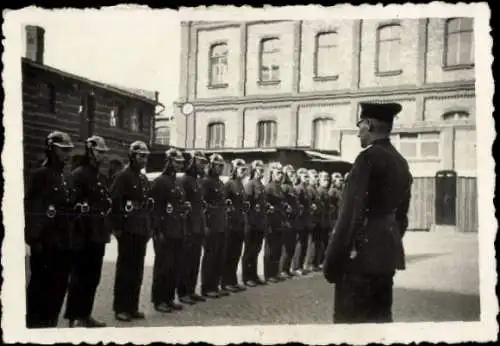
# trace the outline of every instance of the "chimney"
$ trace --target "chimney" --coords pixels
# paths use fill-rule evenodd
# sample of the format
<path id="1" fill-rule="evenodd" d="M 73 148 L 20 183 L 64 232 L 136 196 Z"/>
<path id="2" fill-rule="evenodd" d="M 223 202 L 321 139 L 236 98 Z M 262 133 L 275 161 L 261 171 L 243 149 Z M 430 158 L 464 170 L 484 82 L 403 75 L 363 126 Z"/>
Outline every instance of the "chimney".
<path id="1" fill-rule="evenodd" d="M 44 51 L 44 37 L 45 31 L 42 27 L 30 25 L 25 26 L 26 34 L 26 58 L 43 65 Z"/>

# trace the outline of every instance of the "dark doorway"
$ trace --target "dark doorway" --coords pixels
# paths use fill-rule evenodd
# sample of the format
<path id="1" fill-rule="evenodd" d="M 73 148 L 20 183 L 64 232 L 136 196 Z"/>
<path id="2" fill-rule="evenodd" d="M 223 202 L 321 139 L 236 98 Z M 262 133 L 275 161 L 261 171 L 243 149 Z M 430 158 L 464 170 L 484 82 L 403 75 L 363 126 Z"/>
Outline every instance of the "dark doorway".
<path id="1" fill-rule="evenodd" d="M 436 197 L 435 201 L 436 219 L 436 224 L 441 225 L 456 225 L 456 206 L 457 184 L 457 176 L 455 171 L 447 170 L 437 172 L 436 177 Z"/>

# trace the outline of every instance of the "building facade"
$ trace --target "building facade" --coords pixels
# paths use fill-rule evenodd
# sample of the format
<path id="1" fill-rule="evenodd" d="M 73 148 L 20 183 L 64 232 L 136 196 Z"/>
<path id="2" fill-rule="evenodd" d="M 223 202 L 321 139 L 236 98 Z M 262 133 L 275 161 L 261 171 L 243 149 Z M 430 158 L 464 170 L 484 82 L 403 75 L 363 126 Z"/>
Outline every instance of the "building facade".
<path id="1" fill-rule="evenodd" d="M 29 25 L 26 29 L 27 40 L 26 57 L 22 59 L 22 89 L 24 169 L 29 170 L 39 166 L 44 157 L 45 138 L 51 131 L 60 130 L 69 133 L 75 145 L 75 160 L 79 158 L 84 151 L 84 140 L 91 135 L 99 135 L 103 137 L 110 148 L 111 159 L 122 163 L 126 162 L 130 143 L 138 139 L 152 145 L 155 111 L 158 104 L 158 93 L 120 87 L 94 81 L 45 65 L 43 61 L 44 37 L 44 28 Z"/>
<path id="2" fill-rule="evenodd" d="M 395 123 L 393 143 L 407 159 L 417 180 L 413 194 L 422 202 L 420 207 L 413 206 L 415 228 L 429 228 L 435 221 L 435 175 L 440 170 L 452 170 L 463 180 L 463 200 L 475 205 L 474 199 L 476 167 L 475 84 L 473 18 L 425 18 L 421 19 L 308 21 L 288 20 L 241 22 L 182 22 L 180 96 L 175 105 L 177 145 L 188 148 L 197 148 L 223 152 L 260 151 L 272 148 L 291 148 L 334 152 L 351 163 L 361 150 L 356 125 L 359 114 L 359 103 L 364 101 L 387 102 L 393 101 L 401 103 L 403 108 Z M 185 103 L 191 103 L 195 110 L 186 116 L 180 110 Z M 461 203 L 458 196 L 456 208 L 465 208 Z"/>

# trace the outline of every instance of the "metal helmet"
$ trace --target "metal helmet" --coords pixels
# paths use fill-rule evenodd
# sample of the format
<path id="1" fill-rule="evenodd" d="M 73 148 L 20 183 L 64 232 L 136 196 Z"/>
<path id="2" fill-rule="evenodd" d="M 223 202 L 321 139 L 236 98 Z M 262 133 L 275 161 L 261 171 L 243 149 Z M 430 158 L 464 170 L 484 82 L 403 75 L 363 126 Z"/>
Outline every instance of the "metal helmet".
<path id="1" fill-rule="evenodd" d="M 301 176 L 303 175 L 307 175 L 308 173 L 307 169 L 303 168 L 299 168 L 297 171 L 297 175 Z"/>
<path id="2" fill-rule="evenodd" d="M 150 152 L 147 145 L 142 141 L 135 141 L 130 145 L 129 152 L 133 154 L 150 154 Z"/>
<path id="3" fill-rule="evenodd" d="M 170 148 L 165 152 L 166 156 L 167 159 L 179 162 L 184 162 L 184 157 L 181 151 L 175 148 Z"/>
<path id="4" fill-rule="evenodd" d="M 190 152 L 191 157 L 204 161 L 207 161 L 206 155 L 201 151 L 199 150 L 194 151 Z"/>
<path id="5" fill-rule="evenodd" d="M 289 164 L 285 166 L 284 167 L 283 169 L 284 173 L 288 174 L 290 172 L 295 172 L 295 167 L 294 169 L 293 165 Z"/>
<path id="6" fill-rule="evenodd" d="M 335 180 L 342 179 L 342 174 L 338 172 L 334 172 L 331 177 L 332 177 L 332 180 Z"/>
<path id="7" fill-rule="evenodd" d="M 315 169 L 312 169 L 308 170 L 308 175 L 310 176 L 314 176 L 318 175 L 318 173 Z"/>
<path id="8" fill-rule="evenodd" d="M 255 169 L 259 167 L 262 168 L 264 168 L 264 164 L 262 160 L 254 160 L 253 162 L 252 160 L 251 167 L 253 169 Z"/>
<path id="9" fill-rule="evenodd" d="M 74 146 L 71 140 L 71 138 L 67 133 L 60 131 L 53 131 L 47 136 L 46 140 L 46 144 L 48 148 L 53 148 L 51 147 L 55 146 L 62 148 L 74 148 Z"/>
<path id="10" fill-rule="evenodd" d="M 218 154 L 212 154 L 209 159 L 210 164 L 217 164 L 224 165 L 225 163 L 224 159 L 223 159 L 222 155 Z"/>
<path id="11" fill-rule="evenodd" d="M 328 173 L 329 172 L 323 171 L 322 170 L 319 174 L 319 179 L 324 180 L 329 180 L 330 176 Z"/>
<path id="12" fill-rule="evenodd" d="M 280 162 L 273 162 L 269 164 L 270 171 L 283 171 L 283 168 Z"/>
<path id="13" fill-rule="evenodd" d="M 233 169 L 236 169 L 240 167 L 246 167 L 246 162 L 242 159 L 238 159 L 240 158 L 236 159 L 235 159 L 231 162 Z"/>
<path id="14" fill-rule="evenodd" d="M 100 151 L 109 151 L 109 149 L 106 145 L 105 141 L 102 137 L 98 136 L 91 136 L 86 140 L 86 144 L 88 148 L 93 148 Z"/>
<path id="15" fill-rule="evenodd" d="M 348 177 L 350 173 L 348 171 L 347 174 L 346 172 L 343 178 L 345 182 L 346 180 L 347 182 Z"/>

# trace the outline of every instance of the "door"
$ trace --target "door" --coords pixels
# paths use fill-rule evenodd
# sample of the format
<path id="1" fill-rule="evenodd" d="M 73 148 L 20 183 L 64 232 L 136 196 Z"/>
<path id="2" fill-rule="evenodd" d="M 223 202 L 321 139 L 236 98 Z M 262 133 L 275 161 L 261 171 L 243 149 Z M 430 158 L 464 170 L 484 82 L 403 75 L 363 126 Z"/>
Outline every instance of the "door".
<path id="1" fill-rule="evenodd" d="M 92 93 L 86 93 L 81 96 L 80 121 L 80 139 L 84 140 L 91 136 L 94 131 L 95 110 L 96 106 L 94 94 Z"/>
<path id="2" fill-rule="evenodd" d="M 447 170 L 437 172 L 435 180 L 436 196 L 435 204 L 436 214 L 436 225 L 456 225 L 456 207 L 457 185 L 457 176 L 455 171 Z"/>

